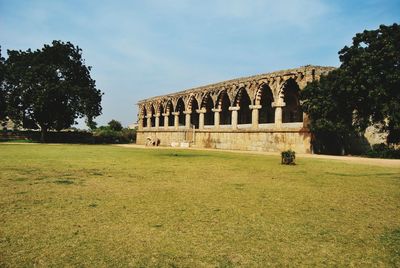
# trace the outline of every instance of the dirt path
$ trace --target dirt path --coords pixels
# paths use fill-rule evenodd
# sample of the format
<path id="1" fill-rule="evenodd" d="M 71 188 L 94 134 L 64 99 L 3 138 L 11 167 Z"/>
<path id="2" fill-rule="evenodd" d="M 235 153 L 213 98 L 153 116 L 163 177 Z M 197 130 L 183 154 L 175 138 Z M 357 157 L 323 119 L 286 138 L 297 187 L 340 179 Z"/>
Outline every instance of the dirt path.
<path id="1" fill-rule="evenodd" d="M 323 159 L 327 159 L 339 161 L 344 161 L 348 163 L 353 163 L 360 164 L 381 166 L 392 167 L 396 167 L 400 168 L 400 159 L 390 159 L 370 158 L 354 156 L 340 156 L 328 155 L 306 154 L 296 154 L 297 157 L 301 157 Z M 281 154 L 277 152 L 270 152 L 250 151 L 228 150 L 217 149 L 195 148 L 190 148 L 168 147 L 148 147 L 143 145 L 129 144 L 120 144 L 115 146 L 130 148 L 139 148 L 153 150 L 157 149 L 160 150 L 176 149 L 187 150 L 212 151 L 223 152 L 227 152 L 245 154 L 273 155 L 278 156 Z"/>

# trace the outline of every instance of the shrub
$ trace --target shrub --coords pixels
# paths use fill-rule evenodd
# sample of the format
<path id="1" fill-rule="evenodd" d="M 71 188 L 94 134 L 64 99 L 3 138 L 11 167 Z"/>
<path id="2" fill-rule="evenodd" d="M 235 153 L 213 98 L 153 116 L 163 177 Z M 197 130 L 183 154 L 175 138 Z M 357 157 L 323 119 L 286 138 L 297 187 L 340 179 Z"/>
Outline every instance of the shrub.
<path id="1" fill-rule="evenodd" d="M 296 164 L 295 163 L 295 151 L 289 150 L 281 152 L 281 164 L 292 165 Z"/>
<path id="2" fill-rule="evenodd" d="M 93 144 L 93 134 L 90 132 L 84 131 L 79 131 L 49 131 L 47 134 L 46 142 L 51 143 L 80 143 Z M 18 130 L 11 131 L 0 131 L 0 140 L 7 141 L 16 141 L 23 142 L 21 141 L 30 142 L 40 142 L 41 136 L 39 131 L 25 130 L 22 131 Z"/>
<path id="3" fill-rule="evenodd" d="M 128 129 L 124 129 L 120 131 L 116 131 L 112 129 L 109 127 L 101 127 L 97 129 L 96 129 L 93 135 L 95 139 L 95 143 L 109 143 L 113 144 L 118 143 L 132 143 L 136 141 L 136 131 L 134 130 Z"/>
<path id="4" fill-rule="evenodd" d="M 130 129 L 126 128 L 121 131 L 122 135 L 122 138 L 124 142 L 129 143 L 135 143 L 136 141 L 136 130 L 134 129 Z"/>
<path id="5" fill-rule="evenodd" d="M 367 150 L 366 156 L 373 158 L 385 158 L 396 159 L 400 159 L 400 149 L 397 149 L 392 146 L 389 146 L 383 143 L 379 144 L 377 144 L 373 145 L 371 149 L 368 152 Z"/>
<path id="6" fill-rule="evenodd" d="M 95 139 L 95 143 L 120 143 L 120 132 L 112 130 L 113 129 L 107 128 L 98 128 L 93 134 L 93 135 Z"/>

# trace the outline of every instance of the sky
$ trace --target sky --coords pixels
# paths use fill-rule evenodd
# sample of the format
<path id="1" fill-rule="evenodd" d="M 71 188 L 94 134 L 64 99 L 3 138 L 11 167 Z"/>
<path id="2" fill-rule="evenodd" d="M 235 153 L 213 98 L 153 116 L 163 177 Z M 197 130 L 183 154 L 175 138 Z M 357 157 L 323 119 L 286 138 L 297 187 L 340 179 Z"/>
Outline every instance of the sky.
<path id="1" fill-rule="evenodd" d="M 84 62 L 92 68 L 91 75 L 97 86 L 104 94 L 102 102 L 103 114 L 94 120 L 100 125 L 104 125 L 112 119 L 116 119 L 126 126 L 137 121 L 137 104 L 139 100 L 225 80 L 308 65 L 339 66 L 338 51 L 346 45 L 350 45 L 354 35 L 366 29 L 370 30 L 378 28 L 380 24 L 390 25 L 400 20 L 400 0 L 338 0 L 334 1 L 326 0 L 168 0 L 116 1 L 90 0 L 0 0 L 0 45 L 4 57 L 8 49 L 17 50 L 38 49 L 55 40 L 69 41 L 83 49 Z M 81 120 L 77 127 L 84 128 L 85 124 Z"/>

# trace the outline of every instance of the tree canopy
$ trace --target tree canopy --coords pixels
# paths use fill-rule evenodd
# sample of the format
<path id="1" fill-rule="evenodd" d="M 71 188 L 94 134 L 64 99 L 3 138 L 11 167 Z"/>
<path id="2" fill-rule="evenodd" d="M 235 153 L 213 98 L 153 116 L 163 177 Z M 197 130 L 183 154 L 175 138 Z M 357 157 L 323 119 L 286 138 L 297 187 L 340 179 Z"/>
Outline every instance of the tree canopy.
<path id="1" fill-rule="evenodd" d="M 388 132 L 388 142 L 396 143 L 400 141 L 400 27 L 397 23 L 390 26 L 381 25 L 377 30 L 366 30 L 361 33 L 357 33 L 353 39 L 352 45 L 339 51 L 340 67 L 336 70 L 331 72 L 325 77 L 321 77 L 320 81 L 315 81 L 307 85 L 302 94 L 303 108 L 310 118 L 310 129 L 318 137 L 329 137 L 329 141 L 336 140 L 342 144 L 346 137 L 355 133 L 362 133 L 367 127 L 375 124 L 380 130 Z"/>
<path id="2" fill-rule="evenodd" d="M 100 90 L 96 88 L 95 82 L 90 75 L 91 67 L 85 65 L 82 55 L 82 50 L 69 42 L 53 41 L 51 45 L 44 45 L 43 49 L 22 51 L 8 50 L 8 57 L 6 61 L 6 85 L 8 105 L 7 114 L 17 122 L 22 122 L 26 128 L 41 128 L 43 140 L 48 129 L 60 130 L 67 128 L 76 122 L 77 118 L 86 117 L 89 122 L 95 117 L 101 114 L 101 104 L 102 94 Z"/>
<path id="3" fill-rule="evenodd" d="M 108 121 L 108 126 L 109 126 L 111 130 L 116 131 L 121 131 L 123 129 L 122 124 L 118 121 L 113 119 L 113 121 L 112 119 L 109 123 Z"/>

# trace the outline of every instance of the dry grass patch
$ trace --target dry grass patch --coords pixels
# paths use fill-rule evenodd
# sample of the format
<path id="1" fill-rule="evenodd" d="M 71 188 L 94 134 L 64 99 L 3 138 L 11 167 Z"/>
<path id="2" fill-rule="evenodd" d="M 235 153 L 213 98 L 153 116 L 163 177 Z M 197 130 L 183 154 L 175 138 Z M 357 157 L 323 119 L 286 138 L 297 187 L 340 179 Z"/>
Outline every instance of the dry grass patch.
<path id="1" fill-rule="evenodd" d="M 332 162 L 328 160 L 297 159 L 297 166 L 281 166 L 279 156 L 244 155 L 216 152 L 130 149 L 108 146 L 52 145 L 20 145 L 0 144 L 0 266 L 144 266 L 185 266 L 227 267 L 232 266 L 300 265 L 359 266 L 400 266 L 400 169 Z"/>

